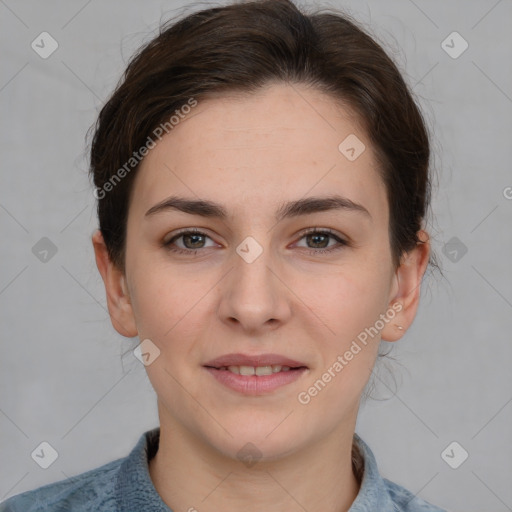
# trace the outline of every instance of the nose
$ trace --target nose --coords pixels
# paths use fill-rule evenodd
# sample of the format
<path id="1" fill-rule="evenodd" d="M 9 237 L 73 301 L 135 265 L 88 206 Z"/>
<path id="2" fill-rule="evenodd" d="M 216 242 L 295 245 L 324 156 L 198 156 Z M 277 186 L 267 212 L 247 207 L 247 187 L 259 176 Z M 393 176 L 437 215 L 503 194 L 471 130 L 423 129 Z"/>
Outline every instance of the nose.
<path id="1" fill-rule="evenodd" d="M 220 283 L 220 297 L 219 314 L 222 321 L 229 324 L 230 328 L 235 327 L 246 334 L 257 335 L 262 335 L 274 329 L 286 322 L 291 317 L 290 291 L 279 274 L 279 266 L 273 261 L 270 249 L 264 248 L 257 258 L 253 260 L 246 256 L 256 249 L 249 242 L 249 246 L 239 245 L 240 252 L 234 252 L 230 262 L 232 264 L 231 270 Z M 244 248 L 249 250 L 244 254 Z"/>

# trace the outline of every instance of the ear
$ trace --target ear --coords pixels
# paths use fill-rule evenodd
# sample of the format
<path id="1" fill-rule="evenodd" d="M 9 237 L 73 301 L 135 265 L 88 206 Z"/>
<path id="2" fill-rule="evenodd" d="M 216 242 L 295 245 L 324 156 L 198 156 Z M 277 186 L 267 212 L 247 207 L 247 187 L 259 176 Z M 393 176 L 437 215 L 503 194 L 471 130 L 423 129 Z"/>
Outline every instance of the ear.
<path id="1" fill-rule="evenodd" d="M 392 289 L 391 298 L 388 307 L 397 312 L 393 319 L 386 323 L 381 332 L 381 339 L 385 341 L 396 341 L 402 337 L 405 332 L 411 325 L 415 317 L 419 303 L 420 297 L 420 286 L 429 261 L 430 249 L 430 239 L 428 234 L 422 229 L 418 234 L 420 242 L 409 252 L 404 254 L 393 278 L 394 283 Z"/>
<path id="2" fill-rule="evenodd" d="M 100 230 L 96 230 L 92 236 L 92 241 L 95 253 L 96 263 L 103 280 L 105 286 L 108 308 L 112 324 L 116 331 L 126 337 L 135 337 L 138 333 L 136 326 L 132 307 L 124 273 L 111 261 L 102 234 Z"/>

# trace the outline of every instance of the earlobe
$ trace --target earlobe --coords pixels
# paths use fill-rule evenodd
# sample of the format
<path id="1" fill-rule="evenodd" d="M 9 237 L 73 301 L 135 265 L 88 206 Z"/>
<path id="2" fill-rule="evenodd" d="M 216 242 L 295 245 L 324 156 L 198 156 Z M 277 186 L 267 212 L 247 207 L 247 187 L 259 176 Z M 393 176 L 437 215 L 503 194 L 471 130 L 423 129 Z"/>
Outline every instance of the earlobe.
<path id="1" fill-rule="evenodd" d="M 381 339 L 385 341 L 396 341 L 400 339 L 413 322 L 419 305 L 421 287 L 421 283 L 428 264 L 430 252 L 430 242 L 428 234 L 422 230 L 418 234 L 419 242 L 414 249 L 404 255 L 394 277 L 395 282 L 392 291 L 392 296 L 388 307 L 394 307 L 397 303 L 401 304 L 400 310 L 395 316 L 384 328 L 381 332 Z"/>
<path id="2" fill-rule="evenodd" d="M 126 278 L 124 274 L 110 259 L 107 248 L 100 230 L 96 230 L 92 236 L 92 241 L 94 249 L 97 266 L 104 283 L 109 313 L 113 327 L 122 335 L 126 337 L 132 337 L 136 336 L 138 332 L 136 326 L 128 288 L 126 282 Z"/>

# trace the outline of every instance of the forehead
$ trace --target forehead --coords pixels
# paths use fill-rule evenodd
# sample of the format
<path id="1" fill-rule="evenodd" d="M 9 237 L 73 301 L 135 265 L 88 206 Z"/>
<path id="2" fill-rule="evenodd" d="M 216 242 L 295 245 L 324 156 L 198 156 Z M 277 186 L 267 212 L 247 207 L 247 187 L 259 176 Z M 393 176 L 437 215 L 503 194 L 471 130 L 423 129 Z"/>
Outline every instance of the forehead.
<path id="1" fill-rule="evenodd" d="M 384 185 L 377 170 L 374 154 L 355 114 L 323 93 L 299 84 L 273 84 L 250 94 L 230 94 L 201 101 L 166 135 L 149 152 L 142 162 L 134 184 L 133 205 L 135 209 L 148 208 L 168 195 L 176 194 L 212 199 L 238 209 L 248 206 L 257 207 L 259 212 L 278 203 L 287 195 L 290 199 L 336 192 L 348 197 L 354 201 L 370 203 L 367 209 L 387 207 Z"/>

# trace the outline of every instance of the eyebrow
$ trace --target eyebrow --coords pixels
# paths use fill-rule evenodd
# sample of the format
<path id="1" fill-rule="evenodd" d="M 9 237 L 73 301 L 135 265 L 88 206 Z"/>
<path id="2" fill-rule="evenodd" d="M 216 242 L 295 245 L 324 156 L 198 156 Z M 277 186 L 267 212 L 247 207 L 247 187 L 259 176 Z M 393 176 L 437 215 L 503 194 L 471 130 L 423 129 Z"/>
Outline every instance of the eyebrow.
<path id="1" fill-rule="evenodd" d="M 324 197 L 310 197 L 284 203 L 277 210 L 275 216 L 276 220 L 280 221 L 286 218 L 290 218 L 307 215 L 319 212 L 334 210 L 341 210 L 361 213 L 371 219 L 369 211 L 362 205 L 340 195 L 332 195 Z M 212 201 L 206 200 L 195 200 L 177 196 L 171 196 L 150 208 L 145 214 L 146 217 L 170 210 L 177 210 L 188 214 L 211 218 L 217 218 L 222 220 L 226 220 L 228 216 L 227 210 L 221 205 Z"/>

